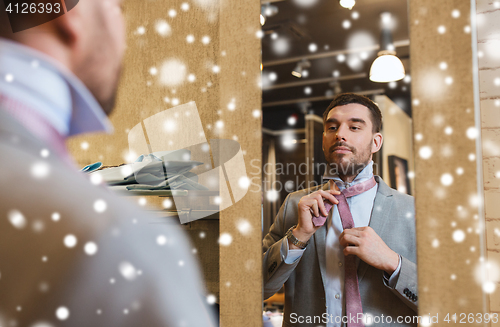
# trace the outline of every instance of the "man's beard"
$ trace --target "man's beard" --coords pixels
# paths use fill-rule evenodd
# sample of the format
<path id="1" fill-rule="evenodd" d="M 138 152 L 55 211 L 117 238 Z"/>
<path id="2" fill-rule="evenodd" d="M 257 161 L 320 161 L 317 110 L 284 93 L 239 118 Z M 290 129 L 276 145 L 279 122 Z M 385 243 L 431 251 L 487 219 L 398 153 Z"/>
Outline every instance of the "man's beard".
<path id="1" fill-rule="evenodd" d="M 108 79 L 96 78 L 97 75 L 102 73 L 96 70 L 98 69 L 93 60 L 96 60 L 91 56 L 82 67 L 91 67 L 94 69 L 89 69 L 82 71 L 77 75 L 87 87 L 94 96 L 107 116 L 109 116 L 114 109 L 117 96 L 118 87 L 123 68 L 122 64 L 114 68 L 114 71 L 107 74 L 114 74 L 113 79 Z"/>
<path id="2" fill-rule="evenodd" d="M 109 95 L 105 98 L 101 99 L 97 99 L 107 116 L 109 116 L 115 107 L 118 89 L 122 68 L 122 66 L 120 66 L 116 74 L 115 78 L 113 82 L 112 91 L 110 95 Z"/>
<path id="3" fill-rule="evenodd" d="M 116 102 L 117 93 L 117 89 L 115 87 L 115 91 L 112 93 L 113 94 L 105 99 L 101 100 L 98 101 L 106 115 L 109 116 L 112 112 L 115 106 Z"/>
<path id="4" fill-rule="evenodd" d="M 325 157 L 329 165 L 329 175 L 337 175 L 343 180 L 347 177 L 351 177 L 356 176 L 367 166 L 370 160 L 371 150 L 371 143 L 368 144 L 364 151 L 359 152 L 358 150 L 344 143 L 336 143 L 330 147 L 327 153 L 325 150 Z M 350 154 L 338 154 L 332 151 L 338 146 L 347 147 L 352 152 L 350 160 L 343 160 Z"/>

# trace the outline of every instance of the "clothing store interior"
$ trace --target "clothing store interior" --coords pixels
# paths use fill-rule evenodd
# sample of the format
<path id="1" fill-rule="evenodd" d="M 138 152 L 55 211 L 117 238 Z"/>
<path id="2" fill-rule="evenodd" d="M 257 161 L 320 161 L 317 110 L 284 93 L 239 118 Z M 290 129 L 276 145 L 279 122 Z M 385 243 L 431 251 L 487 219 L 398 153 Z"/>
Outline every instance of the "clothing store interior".
<path id="1" fill-rule="evenodd" d="M 324 111 L 337 94 L 348 92 L 366 96 L 378 105 L 383 117 L 383 146 L 373 157 L 373 173 L 398 192 L 415 197 L 420 310 L 444 313 L 466 307 L 481 313 L 490 297 L 471 272 L 485 255 L 494 252 L 499 243 L 483 243 L 494 229 L 467 218 L 483 217 L 482 209 L 452 188 L 460 183 L 460 189 L 486 190 L 500 186 L 482 180 L 480 143 L 466 135 L 467 127 L 488 128 L 488 118 L 480 125 L 479 101 L 491 101 L 479 96 L 478 79 L 471 74 L 474 61 L 478 59 L 475 25 L 470 21 L 476 12 L 475 1 L 447 2 L 424 0 L 262 0 L 260 5 L 246 1 L 195 0 L 163 2 L 126 1 L 127 49 L 115 110 L 110 117 L 114 127 L 114 135 L 78 136 L 67 143 L 80 168 L 90 174 L 97 174 L 119 194 L 154 214 L 158 224 L 180 223 L 191 239 L 193 254 L 200 263 L 209 303 L 218 308 L 221 326 L 269 326 L 282 326 L 286 290 L 282 289 L 263 301 L 262 242 L 286 197 L 293 192 L 321 184 L 326 162 L 322 148 Z M 470 290 L 467 300 L 457 294 L 466 287 Z M 500 305 L 491 295 L 491 312 Z M 489 5 L 478 2 L 477 15 Z M 447 266 L 437 272 L 432 268 L 443 263 Z M 467 211 L 466 218 L 457 214 L 462 209 Z M 484 158 L 496 155 L 484 150 Z M 454 231 L 466 234 L 461 240 Z M 467 265 L 459 253 L 466 253 Z"/>

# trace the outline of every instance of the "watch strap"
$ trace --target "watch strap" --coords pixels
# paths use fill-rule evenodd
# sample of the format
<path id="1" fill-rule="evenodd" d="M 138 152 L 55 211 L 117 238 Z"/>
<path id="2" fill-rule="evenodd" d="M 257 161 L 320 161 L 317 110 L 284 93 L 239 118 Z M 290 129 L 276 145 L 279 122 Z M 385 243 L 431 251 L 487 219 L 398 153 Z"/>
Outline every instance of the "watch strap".
<path id="1" fill-rule="evenodd" d="M 293 244 L 298 247 L 302 249 L 305 249 L 309 242 L 310 241 L 304 242 L 303 242 L 298 239 L 294 236 L 292 230 L 297 226 L 295 225 L 294 225 L 287 231 L 286 236 L 291 242 Z"/>

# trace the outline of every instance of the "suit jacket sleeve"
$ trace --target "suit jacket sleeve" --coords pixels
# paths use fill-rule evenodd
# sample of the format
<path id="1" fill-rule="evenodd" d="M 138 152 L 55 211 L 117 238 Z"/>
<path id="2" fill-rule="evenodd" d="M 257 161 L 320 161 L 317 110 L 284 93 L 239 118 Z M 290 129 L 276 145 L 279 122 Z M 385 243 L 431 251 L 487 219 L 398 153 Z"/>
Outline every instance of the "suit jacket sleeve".
<path id="1" fill-rule="evenodd" d="M 414 217 L 414 198 L 391 190 L 394 206 L 391 210 L 400 223 L 400 230 L 392 234 L 391 241 L 393 248 L 401 257 L 401 268 L 396 283 L 393 288 L 385 284 L 402 302 L 412 310 L 417 312 L 418 306 L 418 288 L 417 275 L 416 254 L 416 246 L 415 223 L 414 219 L 408 219 L 408 212 Z"/>
<path id="2" fill-rule="evenodd" d="M 416 264 L 401 255 L 401 268 L 400 273 L 398 279 L 394 288 L 391 288 L 392 292 L 396 294 L 409 308 L 416 312 L 417 312 L 418 308 L 418 298 L 417 294 L 418 289 L 417 282 L 417 268 Z"/>
<path id="3" fill-rule="evenodd" d="M 281 252 L 281 248 L 283 240 L 288 229 L 296 223 L 297 219 L 297 210 L 295 201 L 290 200 L 290 194 L 285 200 L 280 209 L 268 233 L 264 238 L 263 243 L 263 273 L 264 299 L 268 298 L 278 291 L 288 279 L 291 274 L 300 261 L 300 258 L 291 264 L 286 264 L 284 260 L 284 256 Z"/>

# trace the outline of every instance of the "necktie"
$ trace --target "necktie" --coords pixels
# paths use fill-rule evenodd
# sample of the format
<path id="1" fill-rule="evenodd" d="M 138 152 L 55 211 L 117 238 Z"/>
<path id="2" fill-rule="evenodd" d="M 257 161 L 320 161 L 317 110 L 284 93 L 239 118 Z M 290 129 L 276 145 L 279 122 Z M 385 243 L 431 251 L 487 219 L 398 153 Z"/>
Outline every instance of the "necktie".
<path id="1" fill-rule="evenodd" d="M 346 315 L 348 319 L 347 327 L 364 327 L 363 321 L 358 321 L 358 314 L 363 314 L 361 300 L 360 296 L 355 257 L 354 255 L 345 256 L 345 283 L 346 305 Z M 374 177 L 364 182 L 356 184 L 343 190 L 340 195 L 334 195 L 339 202 L 337 205 L 343 228 L 348 229 L 355 227 L 353 219 L 346 198 L 360 194 L 370 189 L 376 185 Z M 322 216 L 312 218 L 314 226 L 322 226 L 325 222 L 327 218 Z M 328 213 L 333 206 L 330 202 L 325 201 L 325 208 Z"/>

